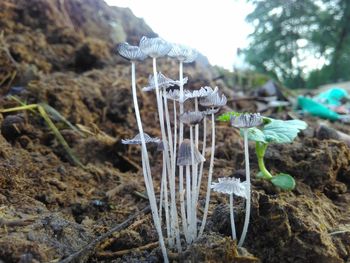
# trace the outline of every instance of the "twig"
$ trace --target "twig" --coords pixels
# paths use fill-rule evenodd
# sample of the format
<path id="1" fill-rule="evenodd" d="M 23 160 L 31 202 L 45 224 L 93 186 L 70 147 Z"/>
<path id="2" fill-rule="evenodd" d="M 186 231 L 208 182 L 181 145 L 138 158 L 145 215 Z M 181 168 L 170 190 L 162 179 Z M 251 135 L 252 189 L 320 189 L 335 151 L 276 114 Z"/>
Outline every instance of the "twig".
<path id="1" fill-rule="evenodd" d="M 6 226 L 7 227 L 16 227 L 25 226 L 29 225 L 35 221 L 35 218 L 31 218 L 33 219 L 28 219 L 20 220 L 22 219 L 14 220 L 8 220 L 0 219 L 0 227 Z"/>
<path id="2" fill-rule="evenodd" d="M 120 233 L 122 232 L 120 232 L 116 235 L 115 235 L 100 245 L 98 247 L 99 250 L 103 250 L 107 247 L 109 246 L 120 237 Z M 145 221 L 149 220 L 149 217 L 146 217 L 146 216 L 136 221 L 128 227 L 128 230 L 132 230 L 138 227 L 144 223 Z"/>
<path id="3" fill-rule="evenodd" d="M 144 213 L 148 213 L 150 210 L 150 205 L 149 205 L 145 207 L 145 208 L 138 212 L 132 215 L 123 222 L 122 223 L 117 225 L 104 234 L 100 236 L 82 248 L 65 259 L 60 261 L 60 263 L 65 263 L 72 262 L 79 259 L 82 256 L 86 257 L 92 254 L 96 248 L 98 244 L 110 236 L 115 232 L 119 231 L 125 228 L 129 225 L 130 225 L 132 221 L 140 215 Z"/>
<path id="4" fill-rule="evenodd" d="M 156 242 L 150 243 L 140 247 L 127 249 L 114 252 L 103 252 L 97 253 L 97 257 L 100 258 L 108 258 L 117 257 L 137 251 L 138 252 L 149 249 L 152 249 L 160 245 L 158 241 Z"/>
<path id="5" fill-rule="evenodd" d="M 118 157 L 122 158 L 139 171 L 143 170 L 142 169 L 142 167 L 134 161 L 129 158 L 128 157 L 121 154 L 117 153 Z"/>
<path id="6" fill-rule="evenodd" d="M 329 233 L 329 235 L 332 235 L 330 236 L 344 233 L 346 233 L 350 232 L 350 229 L 343 229 L 345 230 L 340 230 Z"/>

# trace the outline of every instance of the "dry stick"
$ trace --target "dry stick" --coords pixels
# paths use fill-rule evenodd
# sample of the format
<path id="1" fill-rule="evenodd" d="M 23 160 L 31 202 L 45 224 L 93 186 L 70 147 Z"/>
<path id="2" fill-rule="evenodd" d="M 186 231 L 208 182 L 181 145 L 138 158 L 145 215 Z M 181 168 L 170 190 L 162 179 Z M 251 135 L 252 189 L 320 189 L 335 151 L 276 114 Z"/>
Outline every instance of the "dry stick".
<path id="1" fill-rule="evenodd" d="M 158 81 L 157 72 L 156 62 L 156 58 L 153 58 L 153 72 L 155 84 L 158 110 L 160 125 L 162 136 L 162 140 L 164 147 L 164 151 L 166 160 L 166 164 L 168 175 L 172 175 L 172 168 L 170 163 L 168 146 L 166 134 L 164 124 L 164 118 L 162 98 L 160 96 Z M 179 229 L 177 214 L 176 206 L 175 183 L 175 178 L 173 175 L 169 183 L 170 187 L 171 205 L 170 203 L 171 211 L 171 219 L 170 223 L 171 227 L 171 233 L 175 233 L 176 244 L 178 251 L 181 252 L 181 243 Z"/>
<path id="2" fill-rule="evenodd" d="M 130 225 L 132 221 L 140 215 L 144 213 L 148 213 L 151 210 L 150 205 L 148 205 L 140 211 L 134 214 L 128 218 L 123 222 L 110 229 L 109 231 L 95 239 L 91 242 L 76 252 L 72 254 L 66 258 L 60 261 L 59 263 L 67 263 L 71 262 L 76 261 L 82 256 L 87 257 L 92 254 L 94 253 L 94 251 L 99 243 L 106 239 L 114 233 L 123 229 Z"/>
<path id="3" fill-rule="evenodd" d="M 246 210 L 245 219 L 241 237 L 239 241 L 238 246 L 240 247 L 243 245 L 248 229 L 250 217 L 251 203 L 251 192 L 250 173 L 249 157 L 248 138 L 248 128 L 243 128 L 244 134 L 244 140 L 245 160 L 246 177 L 247 185 L 247 193 Z"/>
<path id="4" fill-rule="evenodd" d="M 118 233 L 114 235 L 110 238 L 105 241 L 100 243 L 97 248 L 97 250 L 101 251 L 105 249 L 107 247 L 111 246 L 120 236 L 122 232 L 118 232 Z M 142 224 L 144 224 L 147 219 L 148 221 L 148 217 L 144 216 L 144 217 L 136 221 L 128 226 L 128 230 L 132 230 L 138 227 Z"/>
<path id="5" fill-rule="evenodd" d="M 211 114 L 212 118 L 211 117 L 212 125 L 212 142 L 211 153 L 209 170 L 208 177 L 208 182 L 206 196 L 206 200 L 203 218 L 202 220 L 202 224 L 200 229 L 199 236 L 200 236 L 203 234 L 206 223 L 207 215 L 208 215 L 209 203 L 211 188 L 212 177 L 213 171 L 214 160 L 215 148 L 215 120 L 214 113 Z"/>
<path id="6" fill-rule="evenodd" d="M 152 212 L 153 221 L 158 234 L 160 246 L 163 254 L 164 262 L 169 262 L 163 236 L 159 218 L 156 200 L 154 190 L 153 182 L 152 180 L 150 167 L 148 154 L 145 141 L 143 129 L 138 105 L 136 89 L 135 65 L 135 62 L 131 62 L 132 80 L 132 90 L 134 106 L 135 110 L 135 114 L 140 135 L 142 144 L 142 156 L 144 159 L 145 165 L 143 174 L 146 188 Z"/>
<path id="7" fill-rule="evenodd" d="M 97 254 L 97 257 L 100 258 L 106 258 L 119 257 L 128 254 L 132 252 L 138 252 L 149 249 L 152 249 L 158 246 L 159 244 L 158 240 L 157 242 L 150 243 L 139 247 L 127 249 L 119 251 L 113 252 L 101 252 Z"/>
<path id="8" fill-rule="evenodd" d="M 234 219 L 233 202 L 233 195 L 231 192 L 230 197 L 230 217 L 231 225 L 232 239 L 235 240 L 237 239 L 236 234 L 235 224 Z"/>
<path id="9" fill-rule="evenodd" d="M 31 224 L 37 219 L 35 218 L 25 219 L 7 220 L 0 218 L 0 227 L 17 227 L 26 226 Z"/>

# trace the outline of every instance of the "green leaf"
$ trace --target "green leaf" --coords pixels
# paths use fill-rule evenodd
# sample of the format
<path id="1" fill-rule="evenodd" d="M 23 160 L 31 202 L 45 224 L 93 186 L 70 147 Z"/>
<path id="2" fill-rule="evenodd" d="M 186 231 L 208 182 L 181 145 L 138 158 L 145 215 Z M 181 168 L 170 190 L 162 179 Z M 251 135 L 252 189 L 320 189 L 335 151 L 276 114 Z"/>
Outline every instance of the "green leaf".
<path id="1" fill-rule="evenodd" d="M 282 121 L 284 120 L 272 120 L 270 123 L 265 126 L 264 127 L 263 132 L 265 136 L 265 141 L 269 142 L 284 143 L 291 143 L 296 137 L 300 130 L 306 129 L 307 125 L 304 121 L 296 120 Z"/>
<path id="2" fill-rule="evenodd" d="M 267 117 L 263 117 L 263 124 L 266 125 L 272 122 L 274 119 Z"/>
<path id="3" fill-rule="evenodd" d="M 275 176 L 271 179 L 272 184 L 273 184 L 278 187 L 284 190 L 285 190 L 289 191 L 294 189 L 296 184 L 294 178 L 288 174 L 281 173 Z"/>
<path id="4" fill-rule="evenodd" d="M 240 116 L 242 113 L 231 111 L 232 112 L 228 112 L 224 113 L 217 117 L 217 119 L 218 121 L 229 122 L 232 115 L 233 116 Z"/>
<path id="5" fill-rule="evenodd" d="M 255 127 L 251 127 L 253 128 L 248 128 L 248 140 L 253 141 L 266 143 L 265 136 L 263 132 L 259 129 Z M 240 134 L 241 132 L 241 136 L 243 136 L 243 129 L 241 129 Z"/>
<path id="6" fill-rule="evenodd" d="M 256 176 L 256 177 L 260 179 L 264 179 L 264 175 L 263 172 L 259 171 Z"/>

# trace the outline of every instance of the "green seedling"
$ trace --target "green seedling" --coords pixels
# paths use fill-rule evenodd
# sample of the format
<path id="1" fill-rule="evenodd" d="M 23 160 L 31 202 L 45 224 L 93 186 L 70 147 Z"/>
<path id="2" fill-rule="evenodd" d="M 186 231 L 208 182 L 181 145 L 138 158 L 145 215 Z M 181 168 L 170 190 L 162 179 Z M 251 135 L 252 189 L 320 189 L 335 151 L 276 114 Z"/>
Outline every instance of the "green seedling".
<path id="1" fill-rule="evenodd" d="M 75 165 L 85 168 L 85 167 L 74 154 L 72 150 L 59 131 L 49 116 L 50 115 L 53 119 L 61 121 L 73 130 L 77 132 L 82 135 L 82 133 L 73 125 L 67 120 L 58 112 L 53 108 L 47 104 L 43 103 L 35 104 L 28 104 L 28 105 L 24 102 L 15 97 L 10 96 L 10 98 L 18 102 L 21 106 L 4 109 L 0 109 L 0 113 L 5 113 L 19 111 L 28 110 L 34 113 L 39 113 L 45 121 L 59 142 L 67 153 L 69 158 Z"/>
<path id="2" fill-rule="evenodd" d="M 307 128 L 307 124 L 303 121 L 299 120 L 288 120 L 286 121 L 263 117 L 263 121 L 262 126 L 258 127 L 253 127 L 248 129 L 248 140 L 255 141 L 256 145 L 256 153 L 258 161 L 258 165 L 260 170 L 256 177 L 263 179 L 268 180 L 274 185 L 284 190 L 293 190 L 295 187 L 295 182 L 294 178 L 290 175 L 285 173 L 280 173 L 276 175 L 272 175 L 267 169 L 264 162 L 264 158 L 267 148 L 270 143 L 278 143 L 282 144 L 287 143 L 292 143 L 296 137 L 299 132 Z M 229 121 L 232 116 L 238 116 L 242 113 L 232 112 L 228 112 L 218 117 L 218 120 L 223 121 Z"/>

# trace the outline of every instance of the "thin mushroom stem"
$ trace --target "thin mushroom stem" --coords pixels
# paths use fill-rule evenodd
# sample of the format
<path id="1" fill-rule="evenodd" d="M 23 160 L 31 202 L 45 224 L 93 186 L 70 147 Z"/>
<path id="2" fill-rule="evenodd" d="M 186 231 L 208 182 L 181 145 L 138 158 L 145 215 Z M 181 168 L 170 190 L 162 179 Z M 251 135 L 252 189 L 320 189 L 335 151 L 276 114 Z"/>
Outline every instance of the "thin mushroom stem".
<path id="1" fill-rule="evenodd" d="M 185 200 L 184 195 L 185 195 L 184 184 L 183 174 L 180 174 L 179 179 L 179 188 L 180 202 L 181 218 L 182 222 L 183 230 L 185 237 L 187 243 L 189 243 L 188 226 L 188 224 L 186 216 L 185 204 Z"/>
<path id="2" fill-rule="evenodd" d="M 159 199 L 159 214 L 161 225 L 162 223 L 162 213 L 164 192 L 164 177 L 165 175 L 164 170 L 164 166 L 163 166 L 161 178 L 160 196 Z M 164 153 L 163 155 L 163 163 L 164 161 Z"/>
<path id="3" fill-rule="evenodd" d="M 144 163 L 147 168 L 143 168 L 143 174 L 146 188 L 149 199 L 150 204 L 154 223 L 159 238 L 159 242 L 163 256 L 164 262 L 169 262 L 169 261 L 165 245 L 162 231 L 158 212 L 154 189 L 151 176 L 150 169 L 148 154 L 144 136 L 143 130 L 137 98 L 136 91 L 135 62 L 131 62 L 132 87 L 133 100 L 135 112 L 136 119 L 141 139 L 142 149 L 142 156 L 144 159 Z"/>
<path id="4" fill-rule="evenodd" d="M 195 145 L 198 149 L 199 139 L 199 124 L 196 124 L 195 127 Z M 195 107 L 195 111 L 198 112 L 198 98 L 196 98 L 194 99 Z"/>
<path id="5" fill-rule="evenodd" d="M 211 189 L 212 178 L 214 162 L 215 146 L 215 118 L 214 113 L 211 114 L 212 130 L 212 136 L 211 141 L 212 139 L 211 151 L 210 162 L 208 176 L 208 182 L 207 186 L 206 199 L 204 211 L 201 228 L 200 229 L 199 236 L 201 236 L 203 234 L 206 223 L 207 216 L 208 214 L 209 204 Z"/>
<path id="6" fill-rule="evenodd" d="M 153 58 L 153 72 L 156 91 L 156 95 L 160 125 L 165 156 L 167 171 L 168 175 L 172 175 L 172 169 L 170 161 L 169 154 L 167 138 L 164 125 L 164 118 L 162 98 L 160 96 L 158 81 L 156 62 L 156 58 Z M 170 178 L 169 182 L 170 188 L 170 194 L 171 198 L 170 211 L 171 218 L 170 222 L 172 237 L 174 233 L 176 239 L 176 243 L 178 251 L 182 251 L 178 223 L 176 207 L 175 184 L 175 178 Z"/>
<path id="7" fill-rule="evenodd" d="M 205 159 L 206 142 L 206 135 L 207 137 L 206 128 L 206 117 L 204 117 L 203 120 L 203 138 L 202 151 L 202 155 Z M 203 173 L 204 162 L 201 162 L 199 172 L 199 176 L 197 186 L 198 184 L 198 190 L 196 198 L 197 202 L 198 202 L 199 195 L 199 191 L 201 184 Z"/>
<path id="8" fill-rule="evenodd" d="M 169 112 L 168 105 L 168 101 L 166 96 L 162 96 L 163 94 L 163 92 L 161 92 L 161 99 L 162 97 L 164 101 L 165 115 L 165 119 L 167 128 L 169 145 L 170 156 L 172 168 L 173 171 L 175 169 L 174 165 L 173 144 L 172 132 L 171 128 Z"/>
<path id="9" fill-rule="evenodd" d="M 247 195 L 246 208 L 245 219 L 241 237 L 239 241 L 238 246 L 240 247 L 243 245 L 248 229 L 250 217 L 251 203 L 251 192 L 250 171 L 249 158 L 248 137 L 248 128 L 244 128 L 243 131 L 244 137 L 244 141 L 245 161 L 246 178 L 247 184 Z"/>
<path id="10" fill-rule="evenodd" d="M 173 166 L 174 172 L 176 169 L 176 159 L 177 143 L 177 115 L 176 102 L 177 101 L 173 100 L 173 106 L 174 122 L 174 138 L 173 145 L 174 143 L 173 151 L 173 155 L 174 157 L 173 162 L 174 160 Z"/>
<path id="11" fill-rule="evenodd" d="M 187 219 L 189 236 L 189 243 L 191 243 L 193 241 L 191 233 L 191 226 L 192 210 L 191 203 L 192 205 L 191 198 L 191 182 L 190 167 L 188 164 L 186 167 L 186 201 L 187 215 Z"/>
<path id="12" fill-rule="evenodd" d="M 179 113 L 180 115 L 184 113 L 184 93 L 183 88 L 184 90 L 183 79 L 183 62 L 181 61 L 179 61 L 179 79 L 180 83 L 179 102 Z M 179 140 L 178 145 L 180 146 L 183 141 L 184 126 L 182 122 L 180 120 L 179 125 Z M 184 168 L 183 166 L 179 166 L 179 175 L 180 179 L 182 177 L 183 179 Z M 190 239 L 186 239 L 187 243 L 191 243 Z M 182 222 L 184 223 L 182 224 L 186 223 L 187 227 L 188 226 L 188 222 L 189 221 L 185 220 L 187 222 Z M 183 216 L 185 215 L 182 212 L 182 220 L 184 220 Z M 187 219 L 189 215 L 187 213 Z M 181 196 L 181 192 L 180 190 L 180 194 Z"/>
<path id="13" fill-rule="evenodd" d="M 190 222 L 191 227 L 190 231 L 192 236 L 192 240 L 196 239 L 196 213 L 197 206 L 196 205 L 196 196 L 197 190 L 196 192 L 197 184 L 197 164 L 195 164 L 194 157 L 194 149 L 193 132 L 193 128 L 191 124 L 190 129 L 190 135 L 191 149 L 191 153 L 192 173 L 192 185 L 191 198 L 192 216 Z"/>
<path id="14" fill-rule="evenodd" d="M 172 167 L 171 172 L 172 172 L 169 176 L 169 183 L 172 182 L 171 184 L 175 187 L 175 183 L 176 163 L 176 151 L 176 138 L 174 138 L 174 144 L 173 142 L 171 125 L 168 104 L 168 100 L 166 96 L 162 96 L 164 95 L 163 91 L 162 94 L 161 98 L 163 98 L 164 102 L 165 113 L 165 117 L 168 135 L 169 142 L 169 146 L 171 165 Z M 170 187 L 170 191 L 174 191 L 174 193 L 173 193 L 175 197 L 176 192 L 175 188 L 174 190 Z M 176 226 L 176 221 L 174 226 L 175 228 Z M 165 160 L 163 160 L 163 163 L 165 163 Z M 175 150 L 174 152 L 174 148 L 175 146 Z"/>
<path id="15" fill-rule="evenodd" d="M 164 199 L 165 220 L 167 233 L 167 237 L 170 238 L 170 229 L 169 212 L 168 193 L 168 185 L 165 166 L 163 166 L 162 173 L 161 193 L 160 198 L 160 213 L 159 211 L 160 217 L 160 221 L 162 218 L 162 212 L 161 207 L 162 209 L 161 203 L 162 205 L 162 200 Z M 165 156 L 163 152 L 163 163 L 165 163 Z"/>
<path id="16" fill-rule="evenodd" d="M 237 239 L 236 234 L 235 223 L 234 218 L 233 201 L 233 193 L 231 193 L 230 196 L 230 217 L 231 227 L 232 235 L 232 239 L 235 240 Z"/>

